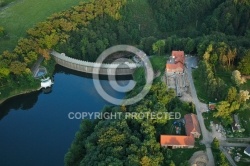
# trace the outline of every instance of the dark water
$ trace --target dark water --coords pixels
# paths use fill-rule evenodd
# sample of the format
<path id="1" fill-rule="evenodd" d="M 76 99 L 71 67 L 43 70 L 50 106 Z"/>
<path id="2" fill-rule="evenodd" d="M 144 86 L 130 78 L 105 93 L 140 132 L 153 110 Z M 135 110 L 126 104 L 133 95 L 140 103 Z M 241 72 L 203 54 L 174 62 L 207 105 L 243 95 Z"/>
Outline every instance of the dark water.
<path id="1" fill-rule="evenodd" d="M 64 156 L 70 146 L 75 134 L 79 127 L 81 120 L 69 120 L 68 115 L 69 112 L 95 112 L 100 111 L 107 102 L 99 96 L 94 87 L 92 77 L 89 75 L 82 74 L 57 66 L 54 76 L 54 84 L 51 92 L 46 94 L 42 91 L 16 97 L 9 100 L 0 106 L 0 166 L 59 166 L 63 165 Z M 123 93 L 119 93 L 109 88 L 108 81 L 104 79 L 102 83 L 114 97 L 123 98 L 125 94 Z M 131 79 L 127 77 L 125 78 L 119 78 L 122 80 Z"/>

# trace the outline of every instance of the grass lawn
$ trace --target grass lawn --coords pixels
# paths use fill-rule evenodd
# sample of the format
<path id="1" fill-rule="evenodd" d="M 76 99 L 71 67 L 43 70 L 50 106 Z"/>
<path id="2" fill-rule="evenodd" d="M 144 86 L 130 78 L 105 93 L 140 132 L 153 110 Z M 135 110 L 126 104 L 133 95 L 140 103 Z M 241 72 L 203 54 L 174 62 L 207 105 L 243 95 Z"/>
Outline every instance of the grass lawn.
<path id="1" fill-rule="evenodd" d="M 144 85 L 146 83 L 145 78 L 145 73 L 144 68 L 140 67 L 141 68 L 137 68 L 133 74 L 134 81 L 139 82 L 139 83 Z"/>
<path id="2" fill-rule="evenodd" d="M 215 75 L 217 77 L 221 78 L 225 83 L 227 85 L 230 87 L 230 86 L 234 86 L 231 79 L 232 73 L 232 71 L 226 71 L 223 69 L 217 69 Z"/>
<path id="3" fill-rule="evenodd" d="M 198 70 L 200 69 L 193 69 L 192 76 L 193 74 L 193 79 L 195 87 L 197 94 L 198 97 L 201 102 L 208 103 L 209 101 L 213 101 L 215 99 L 209 99 L 205 92 L 206 92 L 204 85 L 204 80 L 202 80 L 198 73 Z"/>
<path id="4" fill-rule="evenodd" d="M 166 64 L 167 60 L 167 57 L 165 56 L 160 56 L 154 55 L 156 56 L 151 56 L 150 59 L 152 66 L 154 71 L 160 71 L 162 73 L 166 72 L 165 71 Z"/>
<path id="5" fill-rule="evenodd" d="M 43 21 L 52 14 L 64 10 L 68 9 L 72 6 L 74 6 L 78 4 L 82 1 L 87 1 L 85 0 L 55 0 L 57 1 L 49 0 L 16 0 L 16 1 L 8 6 L 4 7 L 0 12 L 0 26 L 4 27 L 4 28 L 6 32 L 6 36 L 0 38 L 0 53 L 5 50 L 12 50 L 15 46 L 16 45 L 19 38 L 25 36 L 27 30 L 32 27 L 37 23 Z"/>

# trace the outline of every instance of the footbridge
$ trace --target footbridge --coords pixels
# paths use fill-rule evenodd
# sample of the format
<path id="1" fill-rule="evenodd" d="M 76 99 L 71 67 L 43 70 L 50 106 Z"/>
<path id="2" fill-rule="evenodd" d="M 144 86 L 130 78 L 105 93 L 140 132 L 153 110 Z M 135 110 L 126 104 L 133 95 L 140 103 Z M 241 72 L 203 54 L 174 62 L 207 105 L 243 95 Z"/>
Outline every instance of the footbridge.
<path id="1" fill-rule="evenodd" d="M 86 73 L 104 75 L 129 75 L 133 74 L 136 68 L 141 66 L 135 63 L 130 63 L 126 62 L 122 63 L 118 63 L 114 64 L 115 63 L 109 64 L 99 63 L 93 62 L 89 62 L 75 59 L 67 56 L 63 53 L 59 53 L 55 51 L 51 51 L 51 53 L 50 53 L 54 58 L 57 64 L 58 64 L 67 68 L 78 71 Z"/>

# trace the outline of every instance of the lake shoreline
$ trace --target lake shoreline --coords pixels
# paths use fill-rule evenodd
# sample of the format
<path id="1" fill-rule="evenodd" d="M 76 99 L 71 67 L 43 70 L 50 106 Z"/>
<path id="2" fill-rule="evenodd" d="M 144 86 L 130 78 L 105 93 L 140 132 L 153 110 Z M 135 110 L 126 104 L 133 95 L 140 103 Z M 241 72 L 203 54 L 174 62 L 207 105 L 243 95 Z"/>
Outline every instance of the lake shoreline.
<path id="1" fill-rule="evenodd" d="M 40 91 L 42 88 L 40 87 L 38 88 L 28 89 L 20 92 L 16 94 L 14 94 L 0 100 L 0 105 L 1 105 L 8 100 L 13 98 L 19 96 L 27 94 L 34 92 Z"/>

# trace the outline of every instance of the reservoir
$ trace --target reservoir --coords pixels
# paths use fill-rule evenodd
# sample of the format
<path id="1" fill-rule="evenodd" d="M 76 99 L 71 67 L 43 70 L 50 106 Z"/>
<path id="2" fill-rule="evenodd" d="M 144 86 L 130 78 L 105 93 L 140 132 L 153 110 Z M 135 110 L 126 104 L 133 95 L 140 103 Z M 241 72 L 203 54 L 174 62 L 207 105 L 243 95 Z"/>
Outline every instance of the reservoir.
<path id="1" fill-rule="evenodd" d="M 0 105 L 0 166 L 15 166 L 19 165 L 32 166 L 57 166 L 64 165 L 64 157 L 74 138 L 75 133 L 78 131 L 81 120 L 73 119 L 74 120 L 68 118 L 68 114 L 71 112 L 98 112 L 106 105 L 111 105 L 100 97 L 95 88 L 91 76 L 85 74 L 72 71 L 56 65 L 56 68 L 53 76 L 54 80 L 54 84 L 50 92 L 46 92 L 40 91 L 18 96 L 10 99 Z M 114 90 L 109 86 L 109 82 L 106 78 L 102 78 L 101 83 L 108 93 L 114 97 L 121 99 L 125 96 L 125 93 L 121 93 Z M 127 76 L 119 78 L 119 84 L 125 84 L 132 78 Z"/>

